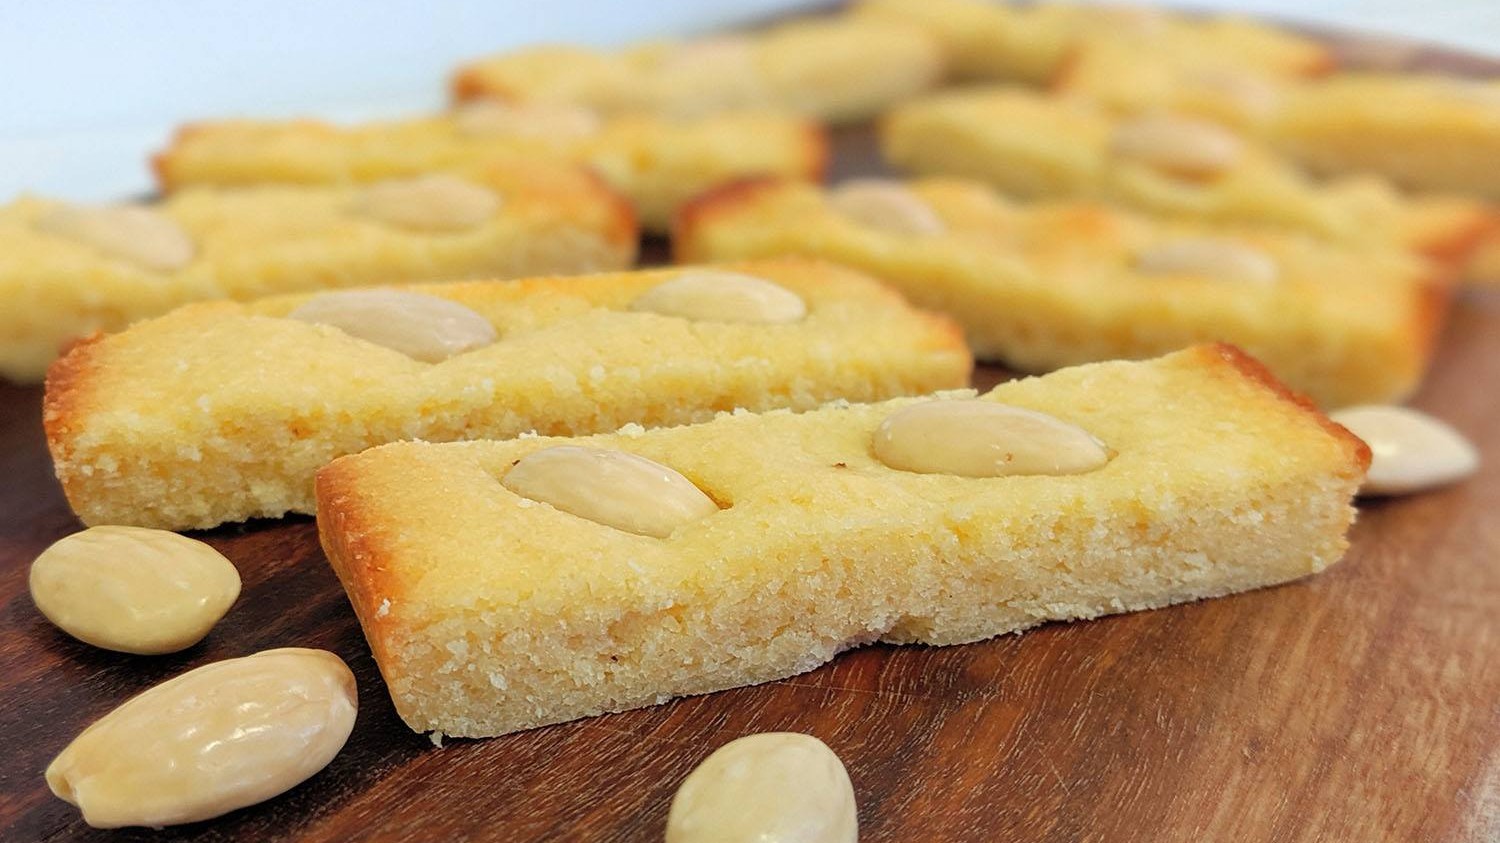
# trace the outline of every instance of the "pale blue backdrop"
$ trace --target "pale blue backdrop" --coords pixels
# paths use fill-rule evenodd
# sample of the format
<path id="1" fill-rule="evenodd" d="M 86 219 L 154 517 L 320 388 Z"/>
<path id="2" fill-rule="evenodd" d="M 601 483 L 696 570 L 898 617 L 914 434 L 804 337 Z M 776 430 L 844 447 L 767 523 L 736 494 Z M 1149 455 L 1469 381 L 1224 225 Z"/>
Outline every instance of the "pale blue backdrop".
<path id="1" fill-rule="evenodd" d="M 202 0 L 0 0 L 0 203 L 25 190 L 85 200 L 143 194 L 151 188 L 144 160 L 180 122 L 201 117 L 321 115 L 335 120 L 394 115 L 440 106 L 446 74 L 459 61 L 509 46 L 549 39 L 611 44 L 649 35 L 701 31 L 818 3 L 795 0 L 595 0 L 453 0 L 449 2 L 409 0 L 241 0 L 227 3 Z M 1428 39 L 1500 56 L 1500 0 L 1206 0 L 1195 7 L 1223 6 Z"/>

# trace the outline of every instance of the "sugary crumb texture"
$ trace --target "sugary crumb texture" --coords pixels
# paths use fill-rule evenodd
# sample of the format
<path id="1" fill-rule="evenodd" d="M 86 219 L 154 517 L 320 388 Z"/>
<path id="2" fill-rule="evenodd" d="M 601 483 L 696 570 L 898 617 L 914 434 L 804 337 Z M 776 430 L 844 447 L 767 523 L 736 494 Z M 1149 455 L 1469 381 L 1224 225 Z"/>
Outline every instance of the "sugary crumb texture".
<path id="1" fill-rule="evenodd" d="M 178 133 L 171 146 L 154 159 L 163 191 L 195 185 L 238 186 L 272 183 L 304 184 L 359 183 L 436 171 L 464 170 L 495 161 L 554 160 L 591 167 L 610 187 L 629 199 L 644 229 L 665 232 L 674 209 L 696 194 L 725 182 L 755 174 L 804 179 L 818 179 L 827 160 L 827 139 L 816 123 L 779 113 L 724 113 L 691 120 L 670 120 L 642 114 L 603 120 L 595 131 L 579 135 L 546 135 L 466 131 L 463 119 L 456 112 L 427 118 L 344 127 L 311 120 L 278 122 L 238 120 L 191 124 Z"/>
<path id="2" fill-rule="evenodd" d="M 1374 171 L 1409 189 L 1449 191 L 1500 201 L 1500 172 L 1492 164 L 1500 154 L 1500 80 L 1371 73 L 1336 74 L 1321 83 L 1295 88 L 1269 131 L 1276 146 L 1293 160 L 1322 176 Z"/>
<path id="3" fill-rule="evenodd" d="M 194 245 L 193 261 L 178 270 L 155 271 L 100 253 L 83 243 L 37 231 L 36 221 L 58 203 L 28 196 L 0 209 L 0 376 L 23 382 L 38 381 L 64 346 L 96 331 L 117 331 L 138 320 L 158 315 L 189 302 L 218 299 L 247 300 L 262 296 L 377 284 L 498 278 L 623 269 L 635 260 L 639 234 L 630 208 L 595 177 L 570 166 L 534 161 L 490 164 L 464 173 L 466 179 L 493 191 L 501 201 L 492 219 L 466 230 L 437 232 L 402 228 L 353 213 L 357 188 L 347 185 L 313 186 L 276 185 L 229 190 L 205 187 L 184 190 L 151 207 L 186 231 Z"/>
<path id="4" fill-rule="evenodd" d="M 954 77 L 962 81 L 1022 81 L 1036 84 L 1059 83 L 1077 63 L 1102 46 L 1120 45 L 1138 56 L 1151 56 L 1151 62 L 1135 62 L 1147 68 L 1226 67 L 1279 79 L 1305 78 L 1326 71 L 1334 61 L 1327 47 L 1315 39 L 1243 17 L 1228 15 L 1186 16 L 1162 9 L 1128 5 L 1056 2 L 1012 4 L 973 0 L 861 0 L 853 8 L 864 15 L 907 22 L 927 31 L 940 41 Z"/>
<path id="5" fill-rule="evenodd" d="M 1100 360 L 1151 357 L 1204 341 L 1241 345 L 1296 390 L 1308 393 L 1324 407 L 1400 400 L 1421 382 L 1452 288 L 1430 262 L 1394 249 L 1336 247 L 1298 234 L 1257 227 L 1155 219 L 1089 200 L 1013 204 L 977 182 L 934 178 L 907 182 L 912 195 L 938 215 L 944 230 L 916 236 L 870 228 L 838 212 L 816 186 L 773 181 L 746 182 L 699 198 L 679 218 L 673 244 L 679 259 L 692 262 L 800 254 L 832 260 L 868 272 L 897 288 L 919 306 L 949 313 L 962 324 L 975 355 L 1033 373 Z M 1137 266 L 1143 252 L 1187 238 L 1225 240 L 1263 254 L 1277 269 L 1273 283 L 1256 283 L 1191 272 L 1150 275 Z"/>
<path id="6" fill-rule="evenodd" d="M 1369 173 L 1327 181 L 1312 180 L 1265 140 L 1249 134 L 1229 132 L 1212 122 L 1181 111 L 1119 114 L 1087 98 L 1051 95 L 1012 87 L 953 90 L 903 104 L 889 112 L 879 128 L 883 153 L 896 167 L 921 175 L 965 176 L 985 182 L 1018 199 L 1102 199 L 1165 217 L 1206 222 L 1253 224 L 1306 234 L 1363 249 L 1408 248 L 1441 259 L 1464 260 L 1479 239 L 1494 236 L 1496 213 L 1483 202 L 1454 196 L 1409 196 Z M 1194 126 L 1218 139 L 1221 157 L 1211 171 L 1185 173 L 1119 152 L 1116 133 L 1154 121 L 1172 126 L 1175 134 Z"/>
<path id="7" fill-rule="evenodd" d="M 324 549 L 349 594 L 400 714 L 413 729 L 459 736 L 493 735 L 792 675 L 814 668 L 844 649 L 873 641 L 958 644 L 1059 620 L 1150 608 L 1280 583 L 1320 571 L 1340 557 L 1369 454 L 1362 442 L 1286 392 L 1259 365 L 1230 347 L 1193 348 L 1153 361 L 1094 364 L 1001 385 L 985 396 L 1083 426 L 1115 452 L 1106 467 L 1087 474 L 976 479 L 895 471 L 871 456 L 870 435 L 887 415 L 920 399 L 828 407 L 807 413 L 729 414 L 695 426 L 564 440 L 541 438 L 449 444 L 397 443 L 338 460 L 318 473 L 318 515 Z M 722 509 L 659 540 L 623 532 L 518 496 L 499 481 L 519 457 L 564 442 L 637 453 L 684 473 Z"/>
<path id="8" fill-rule="evenodd" d="M 335 457 L 399 439 L 438 441 L 512 437 L 531 431 L 555 436 L 612 431 L 630 422 L 654 426 L 709 420 L 718 410 L 809 408 L 839 397 L 862 402 L 965 385 L 973 364 L 958 329 L 944 317 L 914 311 L 900 296 L 858 273 L 828 264 L 789 258 L 732 266 L 780 285 L 804 298 L 809 313 L 800 321 L 777 325 L 706 322 L 629 310 L 636 297 L 685 271 L 675 269 L 503 282 L 473 282 L 408 288 L 464 304 L 494 325 L 499 341 L 431 365 L 333 328 L 284 318 L 308 296 L 277 297 L 252 303 L 199 303 L 76 347 L 50 370 L 43 410 L 49 445 L 68 500 L 83 521 L 183 529 L 313 510 L 313 472 Z"/>
<path id="9" fill-rule="evenodd" d="M 495 98 L 510 101 L 566 102 L 585 106 L 605 115 L 648 114 L 680 119 L 745 109 L 789 112 L 836 124 L 871 118 L 893 103 L 932 87 L 943 77 L 943 57 L 939 45 L 928 33 L 908 26 L 854 16 L 803 19 L 755 32 L 680 41 L 641 42 L 615 52 L 557 45 L 528 48 L 476 61 L 458 70 L 452 84 L 455 99 Z"/>

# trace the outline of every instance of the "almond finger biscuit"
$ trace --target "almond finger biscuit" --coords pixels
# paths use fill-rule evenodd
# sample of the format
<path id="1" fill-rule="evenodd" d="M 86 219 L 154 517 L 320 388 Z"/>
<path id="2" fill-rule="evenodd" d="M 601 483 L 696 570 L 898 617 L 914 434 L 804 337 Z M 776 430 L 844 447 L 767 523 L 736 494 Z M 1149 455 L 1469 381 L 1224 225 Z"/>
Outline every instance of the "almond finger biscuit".
<path id="1" fill-rule="evenodd" d="M 239 186 L 275 182 L 307 184 L 367 182 L 477 166 L 489 161 L 554 159 L 588 166 L 631 202 L 647 230 L 664 231 L 676 206 L 704 190 L 737 178 L 758 175 L 814 180 L 821 176 L 827 154 L 825 134 L 814 124 L 800 118 L 771 114 L 728 113 L 689 120 L 669 120 L 644 114 L 606 119 L 584 107 L 544 103 L 518 104 L 479 100 L 432 118 L 341 127 L 313 120 L 279 122 L 229 121 L 199 123 L 185 127 L 154 161 L 163 192 L 193 185 Z"/>
<path id="2" fill-rule="evenodd" d="M 971 392 L 790 413 L 726 415 L 696 426 L 570 439 L 390 445 L 338 460 L 318 473 L 318 526 L 325 552 L 346 589 L 400 715 L 413 730 L 460 736 L 494 735 L 788 676 L 813 669 L 846 648 L 874 641 L 952 645 L 1064 620 L 1151 608 L 1281 583 L 1318 572 L 1341 557 L 1370 452 L 1357 438 L 1290 395 L 1253 361 L 1229 347 L 1200 347 L 1148 362 L 1106 362 L 1001 385 L 976 400 Z M 1103 460 L 1055 467 L 1042 459 L 1020 471 L 1005 462 L 964 476 L 936 463 L 895 469 L 878 443 L 894 430 L 916 440 L 933 430 L 911 429 L 914 415 L 947 415 L 931 405 L 965 405 L 966 425 L 937 425 L 936 454 L 983 440 L 1016 454 L 1069 456 L 1093 447 Z M 670 531 L 647 535 L 615 520 L 613 503 L 632 501 L 638 513 L 663 513 L 695 495 L 708 506 L 677 511 Z M 567 476 L 580 496 L 561 500 L 533 482 L 537 460 Z M 607 470 L 621 462 L 651 467 L 638 474 Z M 652 478 L 671 478 L 671 493 L 653 494 Z"/>
<path id="3" fill-rule="evenodd" d="M 1493 235 L 1497 215 L 1483 203 L 1455 197 L 1405 198 L 1371 178 L 1316 184 L 1260 141 L 1213 122 L 1167 111 L 1125 117 L 1086 99 L 1045 97 L 1018 88 L 994 88 L 933 97 L 895 109 L 881 128 L 881 147 L 892 164 L 920 175 L 957 175 L 980 179 L 1011 195 L 1033 199 L 1100 199 L 1167 216 L 1205 221 L 1277 226 L 1363 247 L 1406 248 L 1460 265 L 1480 240 Z"/>
<path id="4" fill-rule="evenodd" d="M 680 261 L 699 261 L 800 254 L 835 260 L 882 278 L 921 306 L 950 313 L 962 324 L 975 355 L 1034 372 L 1099 360 L 1148 357 L 1202 341 L 1227 341 L 1246 348 L 1292 386 L 1327 406 L 1393 400 L 1412 392 L 1424 372 L 1451 290 L 1429 262 L 1395 250 L 1349 249 L 1270 229 L 1162 221 L 1087 202 L 1012 205 L 977 183 L 934 179 L 911 182 L 852 182 L 825 192 L 808 185 L 764 182 L 742 185 L 702 197 L 682 215 L 673 241 Z"/>
<path id="5" fill-rule="evenodd" d="M 1099 45 L 1117 45 L 1144 66 L 1181 68 L 1228 65 L 1279 78 L 1294 78 L 1322 72 L 1332 65 L 1329 50 L 1314 40 L 1252 20 L 1231 16 L 1183 16 L 1166 10 L 1110 4 L 1035 3 L 1016 4 L 983 0 L 861 0 L 855 10 L 870 17 L 903 21 L 930 32 L 942 46 L 953 75 L 961 80 L 1048 83 L 1067 73 L 1079 55 Z"/>
<path id="6" fill-rule="evenodd" d="M 1401 76 L 1385 74 L 1342 74 L 1290 90 L 1268 131 L 1277 148 L 1319 174 L 1338 175 L 1353 172 L 1375 172 L 1409 189 L 1459 192 L 1500 201 L 1500 174 L 1494 164 L 1500 157 L 1500 79 L 1474 80 L 1427 76 Z"/>
<path id="7" fill-rule="evenodd" d="M 1115 113 L 1127 115 L 1162 109 L 1202 118 L 1261 135 L 1284 103 L 1289 89 L 1304 81 L 1305 76 L 1291 76 L 1238 61 L 1232 53 L 1195 53 L 1189 59 L 1163 60 L 1144 53 L 1129 42 L 1101 38 L 1076 51 L 1048 87 L 1051 92 L 1093 100 Z"/>
<path id="8" fill-rule="evenodd" d="M 620 269 L 634 261 L 638 236 L 632 213 L 619 197 L 577 168 L 536 163 L 487 166 L 470 174 L 389 181 L 367 186 L 277 187 L 183 190 L 159 204 L 91 207 L 26 197 L 0 209 L 0 346 L 0 376 L 23 382 L 40 380 L 47 366 L 66 344 L 100 330 L 111 331 L 191 301 L 226 298 L 244 300 L 272 294 L 407 281 L 448 280 Z"/>
<path id="9" fill-rule="evenodd" d="M 927 33 L 901 24 L 843 16 L 796 21 L 764 31 L 706 37 L 688 41 L 643 43 L 614 53 L 569 46 L 533 47 L 480 60 L 460 69 L 452 82 L 455 99 L 495 98 L 512 102 L 538 101 L 579 105 L 606 115 L 640 113 L 680 118 L 744 109 L 784 111 L 827 122 L 844 123 L 870 118 L 891 104 L 924 91 L 938 82 L 943 72 L 940 49 Z"/>
<path id="10" fill-rule="evenodd" d="M 613 430 L 625 424 L 668 425 L 703 420 L 720 410 L 811 407 L 840 396 L 865 401 L 965 384 L 972 364 L 957 329 L 946 319 L 912 310 L 899 296 L 860 274 L 819 262 L 762 261 L 720 271 L 679 269 L 507 282 L 477 282 L 194 305 L 77 346 L 50 370 L 43 414 L 55 468 L 73 508 L 85 522 L 183 529 L 291 512 L 312 512 L 312 474 L 330 459 L 390 441 L 417 438 L 433 441 L 516 436 L 530 431 L 559 436 Z"/>

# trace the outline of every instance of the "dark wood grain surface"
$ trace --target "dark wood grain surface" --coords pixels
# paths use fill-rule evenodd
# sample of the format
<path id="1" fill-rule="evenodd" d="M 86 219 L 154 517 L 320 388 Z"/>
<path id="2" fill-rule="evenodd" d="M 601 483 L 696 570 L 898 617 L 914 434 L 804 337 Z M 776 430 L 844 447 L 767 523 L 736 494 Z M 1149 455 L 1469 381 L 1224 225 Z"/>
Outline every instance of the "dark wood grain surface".
<path id="1" fill-rule="evenodd" d="M 1449 421 L 1477 442 L 1486 462 L 1479 476 L 1450 490 L 1363 505 L 1346 559 L 1321 576 L 1283 587 L 1170 609 L 1040 629 L 978 644 L 946 648 L 872 646 L 793 679 L 482 741 L 450 741 L 440 749 L 399 722 L 342 591 L 320 552 L 310 518 L 239 525 L 202 534 L 239 566 L 246 586 L 238 603 L 205 641 L 177 656 L 135 657 L 103 652 L 69 639 L 44 621 L 26 594 L 27 565 L 48 543 L 79 528 L 53 479 L 40 428 L 40 389 L 0 385 L 0 765 L 0 840 L 659 840 L 671 796 L 683 776 L 712 749 L 745 733 L 783 729 L 817 734 L 845 760 L 856 788 L 863 841 L 1500 841 L 1500 292 L 1469 292 L 1459 299 L 1428 384 L 1413 403 Z M 348 746 L 325 771 L 284 796 L 214 821 L 162 831 L 88 829 L 74 808 L 49 795 L 41 771 L 79 730 L 129 696 L 190 667 L 275 646 L 327 647 L 350 663 L 360 683 L 359 720 Z M 840 134 L 840 174 L 872 168 L 869 136 L 857 131 Z M 980 370 L 981 387 L 1002 378 L 999 370 Z"/>

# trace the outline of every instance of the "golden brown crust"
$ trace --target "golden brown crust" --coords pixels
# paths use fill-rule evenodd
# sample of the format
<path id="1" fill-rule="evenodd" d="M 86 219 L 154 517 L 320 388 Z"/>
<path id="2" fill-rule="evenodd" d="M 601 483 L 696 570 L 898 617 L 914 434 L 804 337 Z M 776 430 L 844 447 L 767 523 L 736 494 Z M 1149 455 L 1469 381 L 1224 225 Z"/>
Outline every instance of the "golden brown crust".
<path id="1" fill-rule="evenodd" d="M 1290 394 L 1255 362 L 1229 346 L 1201 346 L 1151 362 L 1116 362 L 1000 387 L 989 399 L 1052 413 L 1069 413 L 1119 450 L 1106 471 L 998 483 L 893 471 L 867 451 L 868 436 L 893 410 L 922 400 L 754 416 L 728 415 L 700 425 L 577 439 L 393 444 L 334 462 L 318 474 L 318 525 L 332 563 L 351 595 L 400 714 L 414 730 L 466 736 L 493 735 L 794 674 L 825 660 L 868 629 L 894 643 L 956 644 L 1026 628 L 1045 618 L 1083 618 L 1219 595 L 1301 578 L 1338 561 L 1365 457 L 1362 443 Z M 668 462 L 731 506 L 659 544 L 520 499 L 494 479 L 520 457 L 562 443 L 619 449 Z M 1100 500 L 1081 520 L 1057 518 L 1078 500 Z M 867 522 L 872 501 L 896 501 L 878 522 Z M 796 649 L 769 644 L 793 629 Z M 763 461 L 802 468 L 762 472 Z M 1245 411 L 1225 417 L 1225 404 Z"/>
<path id="2" fill-rule="evenodd" d="M 106 335 L 102 332 L 96 332 L 71 344 L 58 359 L 49 366 L 45 379 L 43 403 L 43 423 L 49 445 L 55 454 L 65 438 L 65 434 L 79 414 L 80 407 L 99 367 L 96 358 L 102 349 L 100 344 Z"/>
<path id="3" fill-rule="evenodd" d="M 102 341 L 106 335 L 102 332 L 95 333 L 75 342 L 49 366 L 45 379 L 43 402 L 43 424 L 46 441 L 59 480 L 69 501 L 73 500 L 73 474 L 64 468 L 71 462 L 73 431 L 84 414 L 88 395 L 100 366 L 97 358 L 103 351 Z"/>
<path id="4" fill-rule="evenodd" d="M 1076 44 L 1068 48 L 1051 76 L 1042 87 L 1051 94 L 1062 94 L 1067 91 L 1080 63 L 1083 50 L 1081 45 Z"/>
<path id="5" fill-rule="evenodd" d="M 190 142 L 193 136 L 202 132 L 207 124 L 200 122 L 190 122 L 179 126 L 166 147 L 153 153 L 149 159 L 149 165 L 155 177 L 159 192 L 168 193 L 176 189 L 180 186 L 174 174 L 175 169 L 174 164 L 180 151 Z"/>
<path id="6" fill-rule="evenodd" d="M 1362 473 L 1368 470 L 1372 456 L 1368 445 L 1362 440 L 1323 413 L 1309 397 L 1293 390 L 1280 381 L 1265 365 L 1236 346 L 1228 343 L 1215 343 L 1197 347 L 1197 352 L 1227 364 L 1240 375 L 1251 382 L 1259 385 L 1277 397 L 1306 414 L 1347 447 Z"/>
<path id="7" fill-rule="evenodd" d="M 373 511 L 368 498 L 350 493 L 358 470 L 357 464 L 348 458 L 340 458 L 316 472 L 315 488 L 320 541 L 326 556 L 344 588 L 383 674 L 387 664 L 393 663 L 385 645 L 389 637 L 386 627 L 393 622 L 391 614 L 381 612 L 380 595 L 391 593 L 392 577 L 384 562 L 391 554 L 381 545 L 373 528 L 380 521 L 379 514 Z"/>
<path id="8" fill-rule="evenodd" d="M 155 152 L 148 157 L 148 165 L 153 175 L 159 192 L 167 193 L 176 189 L 177 184 L 172 174 L 172 169 L 171 165 L 173 148 L 169 147 Z"/>
<path id="9" fill-rule="evenodd" d="M 962 326 L 953 318 L 945 314 L 929 311 L 920 311 L 921 315 L 928 321 L 935 338 L 934 348 L 962 349 L 967 353 L 967 344 Z M 969 354 L 965 376 L 965 382 L 972 382 L 975 364 L 973 356 Z"/>
<path id="10" fill-rule="evenodd" d="M 168 146 L 151 154 L 148 159 L 148 164 L 160 193 L 169 193 L 177 187 L 172 165 L 175 151 L 180 147 L 186 135 L 187 127 L 180 128 Z"/>
<path id="11" fill-rule="evenodd" d="M 1433 237 L 1418 245 L 1422 254 L 1442 264 L 1452 272 L 1446 280 L 1456 283 L 1468 263 L 1483 244 L 1493 239 L 1500 239 L 1500 211 L 1488 208 L 1480 212 L 1476 212 L 1466 225 L 1454 227 L 1442 236 Z"/>
<path id="12" fill-rule="evenodd" d="M 1340 66 L 1336 55 L 1332 49 L 1321 51 L 1315 58 L 1310 59 L 1306 66 L 1299 69 L 1300 78 L 1304 80 L 1313 80 L 1327 76 L 1339 70 Z"/>
<path id="13" fill-rule="evenodd" d="M 602 233 L 608 242 L 619 244 L 632 244 L 639 240 L 641 231 L 639 218 L 634 203 L 614 188 L 598 173 L 591 168 L 581 168 L 590 184 L 609 208 L 611 221 Z"/>
<path id="14" fill-rule="evenodd" d="M 155 177 L 159 192 L 168 193 L 185 186 L 175 175 L 177 161 L 184 149 L 199 135 L 216 131 L 223 122 L 210 120 L 189 122 L 179 125 L 165 148 L 157 151 L 150 156 L 149 165 Z M 291 122 L 293 126 L 312 124 L 326 126 L 322 121 L 305 119 Z"/>
<path id="15" fill-rule="evenodd" d="M 670 239 L 673 261 L 679 263 L 701 262 L 702 257 L 691 250 L 698 243 L 697 228 L 718 214 L 732 211 L 741 205 L 753 202 L 760 194 L 778 189 L 786 183 L 784 179 L 773 177 L 750 177 L 729 182 L 700 194 L 679 207 L 672 222 Z"/>
<path id="16" fill-rule="evenodd" d="M 477 99 L 514 100 L 513 94 L 505 89 L 483 79 L 482 75 L 475 67 L 467 66 L 455 73 L 450 82 L 450 89 L 453 101 L 460 103 Z"/>
<path id="17" fill-rule="evenodd" d="M 829 129 L 821 123 L 806 121 L 803 126 L 807 166 L 801 174 L 806 181 L 824 181 L 827 177 L 832 157 L 832 147 Z"/>

